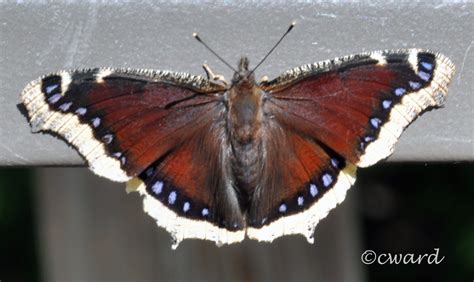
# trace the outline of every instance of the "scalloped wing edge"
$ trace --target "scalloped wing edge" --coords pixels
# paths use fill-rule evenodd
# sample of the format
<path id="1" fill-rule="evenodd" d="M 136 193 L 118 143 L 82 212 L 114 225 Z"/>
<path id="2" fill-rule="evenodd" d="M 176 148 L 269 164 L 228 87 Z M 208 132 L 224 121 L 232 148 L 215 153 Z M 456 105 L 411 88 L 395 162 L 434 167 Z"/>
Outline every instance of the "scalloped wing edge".
<path id="1" fill-rule="evenodd" d="M 407 126 L 413 122 L 421 113 L 430 108 L 435 107 L 440 107 L 445 103 L 448 91 L 447 87 L 451 80 L 455 72 L 455 68 L 452 62 L 442 54 L 434 53 L 436 60 L 436 66 L 433 72 L 433 78 L 427 86 L 416 91 L 405 94 L 400 102 L 393 106 L 389 114 L 389 118 L 381 127 L 377 139 L 369 144 L 360 158 L 356 166 L 363 167 L 368 167 L 389 156 L 393 153 L 396 143 Z M 418 49 L 411 49 L 408 57 L 415 57 L 421 51 Z M 416 74 L 418 74 L 417 61 L 410 60 L 411 65 Z"/>
<path id="2" fill-rule="evenodd" d="M 347 163 L 345 168 L 339 172 L 335 185 L 329 190 L 315 203 L 305 211 L 295 214 L 283 217 L 271 223 L 260 228 L 247 228 L 247 235 L 250 239 L 254 239 L 259 241 L 270 242 L 282 236 L 299 234 L 304 236 L 309 243 L 314 243 L 314 234 L 317 224 L 328 215 L 328 213 L 344 200 L 347 192 L 351 188 L 355 181 L 356 168 L 353 164 Z"/>
<path id="3" fill-rule="evenodd" d="M 216 226 L 203 220 L 194 220 L 179 216 L 173 211 L 164 205 L 162 203 L 147 192 L 145 183 L 138 178 L 134 178 L 127 183 L 127 191 L 137 191 L 143 198 L 143 205 L 145 212 L 151 216 L 156 222 L 159 227 L 163 228 L 170 233 L 173 239 L 172 249 L 176 249 L 181 242 L 186 239 L 199 239 L 213 241 L 218 246 L 240 242 L 245 239 L 245 230 L 235 231 L 230 231 Z"/>
<path id="4" fill-rule="evenodd" d="M 120 161 L 115 158 L 109 156 L 103 143 L 95 138 L 91 127 L 87 124 L 81 123 L 78 117 L 72 113 L 65 113 L 51 110 L 47 102 L 47 98 L 45 94 L 42 90 L 42 83 L 45 78 L 56 76 L 61 76 L 61 95 L 64 96 L 71 82 L 73 74 L 88 73 L 95 73 L 95 78 L 97 83 L 101 83 L 106 76 L 113 75 L 123 75 L 129 77 L 135 76 L 141 79 L 148 79 L 155 82 L 163 82 L 175 84 L 191 88 L 198 91 L 207 92 L 214 92 L 223 90 L 222 86 L 211 82 L 203 77 L 190 75 L 186 73 L 167 71 L 159 71 L 144 69 L 132 69 L 124 68 L 120 69 L 108 68 L 97 68 L 95 69 L 85 69 L 79 70 L 61 71 L 45 75 L 29 83 L 24 89 L 20 95 L 23 104 L 27 110 L 29 121 L 33 132 L 44 131 L 50 131 L 58 134 L 74 147 L 87 162 L 90 169 L 97 175 L 119 182 L 126 182 L 132 178 L 122 169 Z"/>
<path id="5" fill-rule="evenodd" d="M 369 144 L 356 164 L 359 167 L 368 167 L 389 156 L 393 153 L 395 145 L 405 128 L 419 116 L 424 111 L 431 107 L 439 107 L 443 105 L 446 100 L 448 90 L 447 88 L 455 73 L 455 67 L 449 58 L 439 53 L 426 49 L 413 49 L 401 49 L 366 52 L 313 63 L 290 69 L 271 81 L 264 83 L 262 87 L 268 90 L 272 89 L 276 90 L 285 88 L 308 76 L 329 71 L 335 70 L 346 62 L 353 61 L 359 59 L 375 59 L 382 65 L 386 63 L 385 59 L 391 55 L 403 54 L 408 55 L 408 61 L 415 74 L 419 74 L 417 56 L 420 53 L 429 53 L 434 55 L 436 59 L 436 66 L 433 72 L 433 78 L 427 86 L 416 91 L 408 93 L 403 96 L 402 100 L 391 109 L 388 121 L 382 125 L 377 139 Z"/>
<path id="6" fill-rule="evenodd" d="M 81 123 L 78 117 L 71 113 L 64 113 L 50 110 L 49 106 L 46 101 L 46 97 L 42 91 L 41 86 L 42 81 L 47 75 L 32 82 L 25 88 L 21 94 L 22 101 L 27 110 L 30 124 L 33 132 L 44 131 L 51 131 L 58 134 L 68 141 L 68 143 L 74 147 L 87 162 L 91 170 L 97 175 L 119 182 L 125 182 L 131 178 L 121 168 L 120 161 L 109 156 L 106 151 L 104 144 L 95 138 L 91 127 L 87 124 Z M 65 90 L 71 81 L 71 76 L 69 72 L 64 71 L 53 74 L 61 76 L 61 87 L 62 91 L 61 95 L 64 95 Z"/>

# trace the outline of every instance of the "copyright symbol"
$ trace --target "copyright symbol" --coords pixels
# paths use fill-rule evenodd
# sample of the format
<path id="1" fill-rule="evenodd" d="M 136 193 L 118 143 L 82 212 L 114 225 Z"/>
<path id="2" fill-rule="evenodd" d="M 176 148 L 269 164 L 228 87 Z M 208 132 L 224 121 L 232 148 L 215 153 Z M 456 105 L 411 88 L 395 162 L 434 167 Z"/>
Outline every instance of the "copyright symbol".
<path id="1" fill-rule="evenodd" d="M 370 250 L 366 250 L 361 256 L 361 259 L 362 263 L 366 264 L 371 264 L 375 262 L 376 258 L 376 253 L 374 251 Z"/>

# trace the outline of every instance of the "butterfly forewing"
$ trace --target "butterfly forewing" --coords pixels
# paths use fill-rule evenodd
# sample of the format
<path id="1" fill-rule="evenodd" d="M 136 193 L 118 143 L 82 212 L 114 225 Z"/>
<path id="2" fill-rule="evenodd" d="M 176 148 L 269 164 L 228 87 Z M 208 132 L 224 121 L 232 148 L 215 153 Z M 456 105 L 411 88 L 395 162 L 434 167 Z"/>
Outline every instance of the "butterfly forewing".
<path id="1" fill-rule="evenodd" d="M 447 86 L 454 72 L 454 67 L 450 61 L 442 55 L 416 49 L 384 51 L 346 57 L 305 66 L 291 70 L 269 83 L 262 85 L 265 90 L 271 93 L 269 102 L 272 106 L 276 118 L 282 123 L 325 144 L 351 162 L 360 166 L 366 166 L 386 157 L 390 154 L 403 129 L 418 115 L 427 108 L 441 106 L 444 102 L 447 91 Z M 369 146 L 374 149 L 367 150 Z"/>

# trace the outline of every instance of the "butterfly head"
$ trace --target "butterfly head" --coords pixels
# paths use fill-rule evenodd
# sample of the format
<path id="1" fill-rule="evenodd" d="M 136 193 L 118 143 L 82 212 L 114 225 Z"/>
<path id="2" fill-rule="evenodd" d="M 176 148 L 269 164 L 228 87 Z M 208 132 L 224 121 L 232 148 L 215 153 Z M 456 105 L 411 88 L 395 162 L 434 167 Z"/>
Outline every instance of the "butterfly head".
<path id="1" fill-rule="evenodd" d="M 251 86 L 255 84 L 255 77 L 253 73 L 254 72 L 249 71 L 248 66 L 249 68 L 249 62 L 248 58 L 244 56 L 239 61 L 238 65 L 238 69 L 234 74 L 232 81 L 232 84 L 236 86 L 241 86 L 246 87 Z"/>

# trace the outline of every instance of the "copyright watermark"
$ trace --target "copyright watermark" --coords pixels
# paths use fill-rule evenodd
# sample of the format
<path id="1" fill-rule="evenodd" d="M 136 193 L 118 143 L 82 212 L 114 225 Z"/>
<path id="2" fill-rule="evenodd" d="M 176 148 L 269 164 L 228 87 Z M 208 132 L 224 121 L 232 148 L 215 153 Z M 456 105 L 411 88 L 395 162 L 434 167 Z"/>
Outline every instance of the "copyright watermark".
<path id="1" fill-rule="evenodd" d="M 399 254 L 391 253 L 378 253 L 372 250 L 367 250 L 362 253 L 361 258 L 362 263 L 369 265 L 375 263 L 380 265 L 389 264 L 420 264 L 424 263 L 431 264 L 440 264 L 444 260 L 444 256 L 440 257 L 439 252 L 439 248 L 434 248 L 432 253 L 419 254 L 409 253 L 397 253 Z"/>

